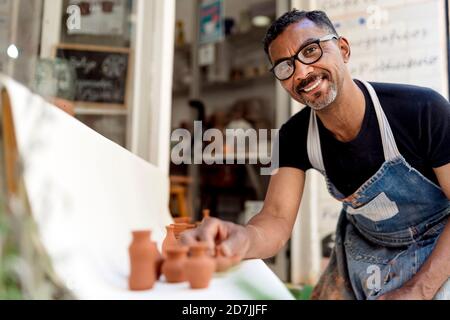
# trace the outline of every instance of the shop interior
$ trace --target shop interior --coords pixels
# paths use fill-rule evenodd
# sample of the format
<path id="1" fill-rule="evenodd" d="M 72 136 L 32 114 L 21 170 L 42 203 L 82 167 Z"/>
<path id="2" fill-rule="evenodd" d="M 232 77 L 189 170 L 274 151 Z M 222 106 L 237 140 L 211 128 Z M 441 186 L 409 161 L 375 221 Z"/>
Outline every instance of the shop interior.
<path id="1" fill-rule="evenodd" d="M 290 99 L 270 71 L 271 65 L 263 49 L 262 41 L 269 25 L 281 14 L 294 7 L 299 9 L 326 8 L 340 23 L 338 30 L 348 32 L 361 58 L 352 66 L 356 74 L 375 80 L 384 79 L 414 83 L 422 81 L 447 96 L 447 28 L 439 28 L 448 16 L 441 7 L 433 2 L 433 10 L 423 11 L 418 3 L 410 8 L 424 15 L 419 17 L 424 29 L 438 32 L 410 32 L 425 35 L 434 49 L 416 54 L 436 55 L 433 65 L 408 66 L 408 71 L 379 62 L 384 43 L 373 35 L 381 31 L 391 34 L 393 29 L 409 28 L 411 24 L 399 27 L 394 23 L 370 31 L 368 36 L 359 23 L 347 23 L 362 15 L 368 21 L 383 22 L 386 17 L 362 10 L 364 1 L 339 1 L 340 7 L 330 1 L 287 0 L 75 0 L 2 0 L 0 6 L 0 73 L 14 80 L 95 132 L 99 144 L 113 142 L 114 146 L 130 153 L 132 166 L 140 167 L 142 159 L 159 170 L 157 176 L 168 180 L 149 199 L 158 202 L 167 197 L 169 218 L 191 217 L 192 221 L 200 221 L 206 208 L 211 216 L 243 225 L 262 209 L 270 176 L 258 174 L 264 165 L 250 153 L 234 154 L 245 158 L 244 163 L 218 164 L 176 164 L 171 159 L 171 152 L 178 142 L 171 134 L 181 128 L 195 137 L 195 123 L 201 122 L 203 130 L 216 129 L 225 134 L 227 129 L 252 129 L 273 132 L 303 107 Z M 277 256 L 264 260 L 265 265 L 299 299 L 306 298 L 327 264 L 333 246 L 335 225 L 340 212 L 340 205 L 327 194 L 324 180 L 316 172 L 308 172 L 308 180 L 298 218 L 291 240 Z M 218 5 L 220 23 L 215 25 L 205 18 L 213 5 Z M 257 141 L 270 153 L 275 136 L 270 135 Z M 3 205 L 0 210 L 11 210 L 6 185 L 2 185 Z M 404 36 L 401 41 L 409 41 L 402 49 L 413 47 L 420 40 Z M 111 159 L 108 164 L 96 163 L 96 167 L 111 166 L 111 172 L 125 170 L 121 168 L 113 169 L 115 160 Z M 137 186 L 132 186 L 127 199 L 132 204 Z M 426 14 L 437 13 L 441 20 L 433 23 Z M 413 77 L 410 69 L 415 68 L 425 77 Z M 394 16 L 401 4 L 388 9 Z M 105 161 L 98 155 L 92 157 L 93 161 Z M 158 185 L 148 182 L 148 187 L 158 189 Z M 104 178 L 113 186 L 114 179 Z M 0 231 L 0 254 L 3 245 Z"/>

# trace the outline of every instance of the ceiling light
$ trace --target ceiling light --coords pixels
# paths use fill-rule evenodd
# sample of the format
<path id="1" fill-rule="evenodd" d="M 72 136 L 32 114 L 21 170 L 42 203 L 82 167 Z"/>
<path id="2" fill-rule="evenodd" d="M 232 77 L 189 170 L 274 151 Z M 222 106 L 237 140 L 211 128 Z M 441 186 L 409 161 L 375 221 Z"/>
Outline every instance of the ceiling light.
<path id="1" fill-rule="evenodd" d="M 13 44 L 12 44 L 8 47 L 7 52 L 7 54 L 10 58 L 15 59 L 17 59 L 19 56 L 19 51 L 17 47 Z"/>
<path id="2" fill-rule="evenodd" d="M 267 27 L 271 23 L 271 19 L 269 17 L 260 15 L 262 16 L 257 16 L 253 17 L 252 22 L 253 25 L 257 27 Z"/>

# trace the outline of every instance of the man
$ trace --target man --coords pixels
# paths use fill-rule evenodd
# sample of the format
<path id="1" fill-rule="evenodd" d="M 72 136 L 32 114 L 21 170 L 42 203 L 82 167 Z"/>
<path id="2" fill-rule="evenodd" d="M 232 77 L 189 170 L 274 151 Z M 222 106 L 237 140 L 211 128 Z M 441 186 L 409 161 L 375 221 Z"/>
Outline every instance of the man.
<path id="1" fill-rule="evenodd" d="M 344 38 L 339 36 L 325 13 L 318 11 L 305 12 L 294 10 L 285 14 L 271 25 L 265 39 L 265 49 L 273 66 L 272 71 L 292 98 L 308 107 L 292 117 L 281 129 L 279 134 L 280 170 L 272 176 L 262 211 L 245 226 L 213 219 L 206 220 L 199 229 L 183 234 L 183 242 L 206 241 L 212 246 L 220 242 L 224 253 L 230 255 L 240 254 L 245 258 L 267 258 L 275 255 L 289 239 L 295 221 L 303 190 L 306 170 L 314 167 L 325 176 L 330 193 L 344 204 L 336 232 L 336 244 L 331 261 L 313 294 L 316 299 L 417 299 L 450 298 L 450 226 L 447 222 L 450 212 L 450 107 L 447 101 L 431 89 L 399 84 L 368 83 L 352 79 L 347 65 L 351 57 L 350 43 Z"/>

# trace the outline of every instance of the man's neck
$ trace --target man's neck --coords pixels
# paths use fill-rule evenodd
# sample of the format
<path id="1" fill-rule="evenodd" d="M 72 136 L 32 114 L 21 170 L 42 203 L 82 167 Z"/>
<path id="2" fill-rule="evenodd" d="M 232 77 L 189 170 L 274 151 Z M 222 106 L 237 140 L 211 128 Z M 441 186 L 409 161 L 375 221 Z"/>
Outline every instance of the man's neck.
<path id="1" fill-rule="evenodd" d="M 334 135 L 336 139 L 342 142 L 348 142 L 354 139 L 360 132 L 365 113 L 365 108 L 366 106 L 364 94 L 352 79 L 346 80 L 342 88 L 338 99 L 334 101 L 331 105 L 323 110 L 317 111 L 318 116 L 326 128 Z"/>

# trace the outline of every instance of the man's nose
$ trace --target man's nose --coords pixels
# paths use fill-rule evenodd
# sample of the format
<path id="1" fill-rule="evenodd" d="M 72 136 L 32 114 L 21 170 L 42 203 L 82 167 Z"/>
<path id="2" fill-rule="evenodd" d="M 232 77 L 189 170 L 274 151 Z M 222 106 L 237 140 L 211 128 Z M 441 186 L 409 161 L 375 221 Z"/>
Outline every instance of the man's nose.
<path id="1" fill-rule="evenodd" d="M 302 80 L 306 79 L 309 74 L 314 70 L 312 66 L 310 65 L 306 65 L 301 62 L 297 60 L 295 60 L 295 67 L 294 78 L 296 82 L 302 81 Z"/>

